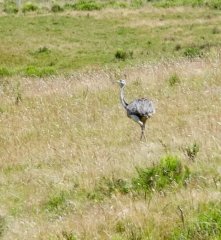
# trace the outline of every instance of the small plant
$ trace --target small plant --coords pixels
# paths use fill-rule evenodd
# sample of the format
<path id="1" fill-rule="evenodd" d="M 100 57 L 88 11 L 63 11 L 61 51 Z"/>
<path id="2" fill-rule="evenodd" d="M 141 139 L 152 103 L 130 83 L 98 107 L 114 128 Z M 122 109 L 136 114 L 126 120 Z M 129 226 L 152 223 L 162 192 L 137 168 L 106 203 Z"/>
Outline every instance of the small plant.
<path id="1" fill-rule="evenodd" d="M 26 2 L 22 8 L 22 12 L 24 13 L 29 12 L 33 12 L 38 10 L 38 6 L 30 2 L 27 2 L 27 4 Z"/>
<path id="2" fill-rule="evenodd" d="M 174 156 L 169 155 L 163 158 L 162 158 L 159 164 L 150 168 L 143 169 L 141 168 L 137 168 L 138 177 L 134 178 L 133 181 L 133 185 L 135 190 L 139 191 L 150 192 L 155 190 L 160 191 L 174 183 L 183 185 L 190 176 L 190 171 L 187 166 L 183 167 L 179 159 L 175 156 Z"/>
<path id="3" fill-rule="evenodd" d="M 33 53 L 36 54 L 49 53 L 50 53 L 50 49 L 44 46 L 45 47 L 41 47 L 36 51 Z"/>
<path id="4" fill-rule="evenodd" d="M 0 77 L 4 77 L 9 76 L 11 75 L 10 71 L 6 68 L 4 67 L 0 67 Z"/>
<path id="5" fill-rule="evenodd" d="M 191 145 L 187 147 L 186 148 L 185 150 L 186 154 L 191 161 L 195 161 L 196 158 L 199 151 L 199 146 L 196 142 Z"/>
<path id="6" fill-rule="evenodd" d="M 219 34 L 220 33 L 220 29 L 218 27 L 214 27 L 212 30 L 212 34 Z"/>
<path id="7" fill-rule="evenodd" d="M 185 57 L 191 58 L 198 57 L 202 57 L 203 54 L 201 50 L 197 47 L 190 47 L 185 49 L 183 54 L 184 54 Z"/>
<path id="8" fill-rule="evenodd" d="M 66 240 L 77 240 L 77 236 L 76 238 L 75 234 L 71 233 L 73 232 L 62 231 L 62 237 Z"/>
<path id="9" fill-rule="evenodd" d="M 123 60 L 124 61 L 128 58 L 133 58 L 133 51 L 128 51 L 128 52 L 122 49 L 118 49 L 115 54 L 115 58 L 119 60 Z"/>
<path id="10" fill-rule="evenodd" d="M 176 44 L 174 50 L 177 51 L 181 50 L 182 47 L 181 44 Z"/>
<path id="11" fill-rule="evenodd" d="M 22 94 L 20 84 L 20 82 L 17 82 L 16 86 L 14 90 L 15 98 L 15 104 L 18 105 L 22 100 Z"/>
<path id="12" fill-rule="evenodd" d="M 53 4 L 51 8 L 51 12 L 55 12 L 54 13 L 65 11 L 64 10 L 59 4 Z"/>
<path id="13" fill-rule="evenodd" d="M 66 193 L 62 191 L 62 192 L 58 194 L 51 197 L 44 205 L 44 209 L 45 209 L 50 212 L 57 212 L 64 209 L 65 208 L 66 198 Z"/>
<path id="14" fill-rule="evenodd" d="M 180 79 L 178 75 L 175 73 L 174 74 L 170 76 L 168 80 L 169 84 L 171 87 L 180 83 Z"/>

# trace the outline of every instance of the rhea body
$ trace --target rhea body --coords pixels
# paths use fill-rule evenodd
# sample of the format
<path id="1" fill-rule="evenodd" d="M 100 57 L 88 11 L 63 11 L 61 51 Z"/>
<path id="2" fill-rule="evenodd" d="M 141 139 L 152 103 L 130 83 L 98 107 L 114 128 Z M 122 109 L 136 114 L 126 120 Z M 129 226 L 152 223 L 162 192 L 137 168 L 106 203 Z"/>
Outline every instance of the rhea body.
<path id="1" fill-rule="evenodd" d="M 120 98 L 122 105 L 125 109 L 127 113 L 127 116 L 139 124 L 141 128 L 141 135 L 140 139 L 141 141 L 144 136 L 146 138 L 144 133 L 145 129 L 145 125 L 148 118 L 149 118 L 155 113 L 155 109 L 154 105 L 152 101 L 145 98 L 140 98 L 135 100 L 130 103 L 128 103 L 125 101 L 124 94 L 124 90 L 126 83 L 126 81 L 124 80 L 120 80 L 119 82 L 118 80 L 120 87 Z"/>

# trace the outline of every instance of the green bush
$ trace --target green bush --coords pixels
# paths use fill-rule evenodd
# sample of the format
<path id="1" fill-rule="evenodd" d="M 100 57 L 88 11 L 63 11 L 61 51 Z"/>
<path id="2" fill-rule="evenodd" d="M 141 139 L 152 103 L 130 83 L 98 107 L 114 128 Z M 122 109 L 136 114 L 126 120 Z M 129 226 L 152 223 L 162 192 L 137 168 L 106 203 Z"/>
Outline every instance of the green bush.
<path id="1" fill-rule="evenodd" d="M 179 159 L 175 156 L 174 156 L 169 155 L 163 158 L 162 158 L 159 164 L 150 168 L 137 168 L 138 177 L 137 175 L 137 177 L 133 179 L 133 186 L 135 190 L 139 191 L 150 192 L 154 190 L 160 191 L 169 186 L 175 183 L 179 185 L 184 185 L 186 181 L 190 176 L 190 171 L 187 166 L 183 167 Z"/>
<path id="2" fill-rule="evenodd" d="M 185 227 L 175 229 L 171 235 L 170 240 L 178 240 L 176 239 L 190 240 L 194 239 L 199 240 L 220 239 L 221 235 L 221 202 L 217 202 L 219 203 L 211 203 L 204 205 L 200 206 L 195 218 L 192 222 L 188 222 L 188 223 Z"/>
<path id="3" fill-rule="evenodd" d="M 16 14 L 18 11 L 18 9 L 16 5 L 15 1 L 4 1 L 3 10 L 5 13 L 12 14 Z"/>
<path id="4" fill-rule="evenodd" d="M 55 12 L 54 13 L 65 11 L 64 10 L 59 4 L 53 4 L 51 8 L 51 12 Z"/>
<path id="5" fill-rule="evenodd" d="M 28 2 L 24 4 L 22 8 L 22 11 L 23 13 L 37 11 L 38 10 L 38 6 L 30 2 Z"/>

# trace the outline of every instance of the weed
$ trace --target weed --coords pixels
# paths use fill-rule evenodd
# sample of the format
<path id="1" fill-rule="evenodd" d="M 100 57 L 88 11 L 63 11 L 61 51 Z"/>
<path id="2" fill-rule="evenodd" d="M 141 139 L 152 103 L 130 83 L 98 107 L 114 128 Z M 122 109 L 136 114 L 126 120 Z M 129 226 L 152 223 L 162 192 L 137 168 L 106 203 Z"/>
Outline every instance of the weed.
<path id="1" fill-rule="evenodd" d="M 196 215 L 197 215 L 195 219 L 191 222 L 189 222 L 185 228 L 177 229 L 175 229 L 171 236 L 170 240 L 181 239 L 189 240 L 194 239 L 200 239 L 204 240 L 209 239 L 220 239 L 221 233 L 221 206 L 220 202 L 218 203 L 211 203 L 200 206 L 199 211 Z"/>
<path id="2" fill-rule="evenodd" d="M 51 12 L 55 12 L 54 13 L 65 11 L 64 10 L 59 4 L 53 4 L 51 8 Z"/>
<path id="3" fill-rule="evenodd" d="M 44 205 L 44 207 L 47 211 L 52 212 L 57 212 L 64 209 L 65 208 L 66 198 L 67 193 L 62 191 L 61 193 L 54 195 L 51 197 L 50 198 Z"/>
<path id="4" fill-rule="evenodd" d="M 11 73 L 8 69 L 4 67 L 0 67 L 0 77 L 4 77 L 12 75 L 11 74 Z"/>
<path id="5" fill-rule="evenodd" d="M 23 5 L 22 10 L 23 13 L 29 12 L 33 12 L 38 10 L 38 6 L 34 4 L 31 2 L 27 2 Z"/>
<path id="6" fill-rule="evenodd" d="M 199 144 L 197 144 L 196 142 L 191 145 L 187 147 L 186 146 L 185 152 L 188 157 L 191 161 L 195 161 L 196 158 L 199 151 Z"/>
<path id="7" fill-rule="evenodd" d="M 202 57 L 203 55 L 202 50 L 201 52 L 200 48 L 196 47 L 190 47 L 185 49 L 183 55 L 184 53 L 184 56 L 189 58 Z"/>
<path id="8" fill-rule="evenodd" d="M 180 83 L 180 79 L 178 75 L 175 73 L 171 75 L 168 80 L 169 84 L 171 87 Z"/>
<path id="9" fill-rule="evenodd" d="M 212 34 L 219 34 L 220 33 L 220 29 L 216 26 L 212 29 Z"/>
<path id="10" fill-rule="evenodd" d="M 162 158 L 159 164 L 150 168 L 143 169 L 141 168 L 137 168 L 138 177 L 134 178 L 133 181 L 134 190 L 148 192 L 155 190 L 160 191 L 174 183 L 183 185 L 190 176 L 190 171 L 188 167 L 187 166 L 183 167 L 179 159 L 175 156 L 167 155 L 166 157 Z"/>
<path id="11" fill-rule="evenodd" d="M 37 55 L 38 54 L 46 53 L 50 53 L 50 52 L 49 48 L 48 48 L 44 46 L 45 47 L 41 47 L 36 51 L 33 53 Z"/>
<path id="12" fill-rule="evenodd" d="M 17 82 L 16 86 L 14 90 L 15 98 L 15 102 L 17 106 L 22 100 L 22 96 L 20 82 Z"/>
<path id="13" fill-rule="evenodd" d="M 66 240 L 77 240 L 77 238 L 74 233 L 65 231 L 62 231 L 62 237 Z"/>
<path id="14" fill-rule="evenodd" d="M 4 217 L 0 216 L 0 237 L 2 237 L 6 227 L 6 221 Z"/>
<path id="15" fill-rule="evenodd" d="M 122 49 L 118 49 L 115 54 L 115 57 L 116 59 L 125 61 L 127 58 L 133 58 L 133 51 L 126 51 Z"/>

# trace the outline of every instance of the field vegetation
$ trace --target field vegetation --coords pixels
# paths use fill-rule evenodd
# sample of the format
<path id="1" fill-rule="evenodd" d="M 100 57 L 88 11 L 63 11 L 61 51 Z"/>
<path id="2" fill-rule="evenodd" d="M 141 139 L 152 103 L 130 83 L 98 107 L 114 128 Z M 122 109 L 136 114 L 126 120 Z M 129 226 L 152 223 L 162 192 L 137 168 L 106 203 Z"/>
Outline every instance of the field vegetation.
<path id="1" fill-rule="evenodd" d="M 0 239 L 9 240 L 15 239 L 70 240 L 86 239 L 137 240 L 217 240 L 221 239 L 221 74 L 220 42 L 221 32 L 220 2 L 214 0 L 110 1 L 22 1 L 21 6 L 12 1 L 0 1 L 0 195 Z M 156 106 L 156 114 L 148 121 L 146 131 L 147 141 L 139 141 L 140 129 L 138 125 L 127 118 L 119 100 L 119 87 L 115 81 L 122 78 L 127 79 L 126 96 L 127 101 L 146 96 L 153 100 Z"/>

